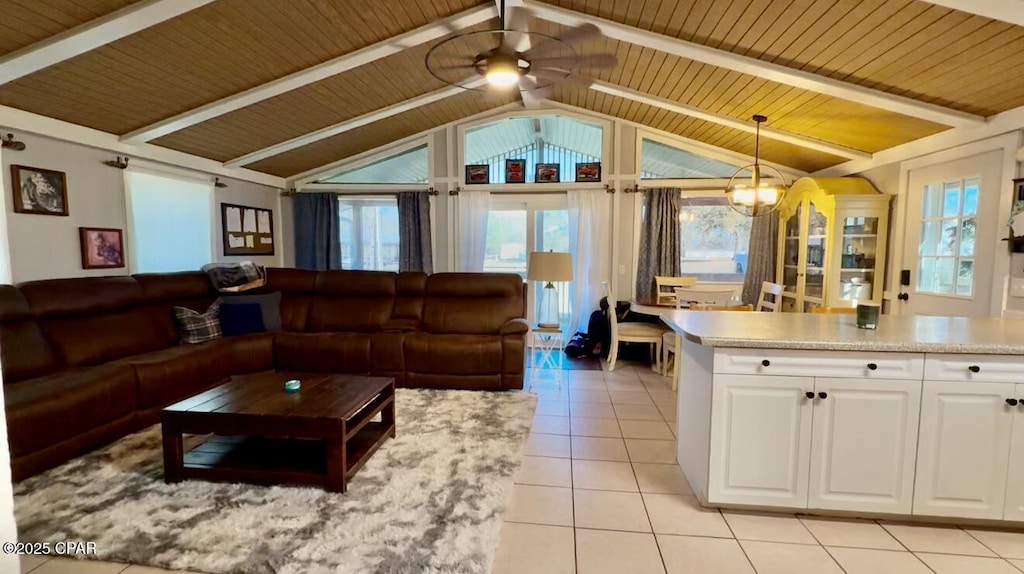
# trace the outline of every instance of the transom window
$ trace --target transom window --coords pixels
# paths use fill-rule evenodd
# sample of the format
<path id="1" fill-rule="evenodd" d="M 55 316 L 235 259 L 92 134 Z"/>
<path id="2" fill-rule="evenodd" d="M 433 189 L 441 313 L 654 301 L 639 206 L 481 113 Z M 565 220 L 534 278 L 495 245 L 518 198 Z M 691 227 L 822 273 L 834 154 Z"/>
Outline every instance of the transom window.
<path id="1" fill-rule="evenodd" d="M 357 168 L 344 171 L 318 181 L 320 183 L 370 184 L 422 184 L 428 182 L 428 144 L 424 144 L 397 154 Z"/>
<path id="2" fill-rule="evenodd" d="M 489 183 L 496 184 L 506 182 L 505 159 L 525 159 L 525 183 L 534 183 L 537 163 L 548 163 L 559 164 L 560 182 L 574 182 L 576 163 L 602 162 L 603 129 L 600 125 L 562 116 L 549 115 L 534 118 L 524 117 L 508 118 L 465 130 L 465 165 L 489 165 Z"/>
<path id="3" fill-rule="evenodd" d="M 734 175 L 740 166 L 707 157 L 645 138 L 641 144 L 641 179 L 683 179 L 728 178 Z"/>
<path id="4" fill-rule="evenodd" d="M 975 242 L 980 183 L 979 177 L 925 185 L 922 207 L 917 282 L 917 292 L 968 297 L 973 295 Z"/>

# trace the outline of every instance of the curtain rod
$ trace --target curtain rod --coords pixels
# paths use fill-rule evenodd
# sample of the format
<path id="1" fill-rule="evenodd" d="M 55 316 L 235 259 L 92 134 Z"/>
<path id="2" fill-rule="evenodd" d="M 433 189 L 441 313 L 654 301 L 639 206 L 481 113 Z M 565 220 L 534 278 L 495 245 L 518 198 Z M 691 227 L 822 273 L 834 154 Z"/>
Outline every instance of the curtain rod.
<path id="1" fill-rule="evenodd" d="M 439 192 L 434 187 L 430 187 L 425 190 L 395 191 L 385 191 L 383 190 L 378 193 L 371 190 L 361 193 L 350 193 L 338 192 L 338 195 L 350 196 L 369 195 L 394 195 L 396 196 L 402 193 L 413 193 L 425 191 L 431 196 L 438 196 Z M 281 192 L 281 197 L 287 197 L 296 195 L 300 193 L 296 188 L 292 188 Z"/>
<path id="2" fill-rule="evenodd" d="M 508 194 L 511 195 L 538 195 L 561 194 L 567 194 L 567 190 L 535 190 L 531 191 L 502 191 L 497 193 L 500 195 Z M 461 192 L 490 191 L 492 190 L 479 190 L 471 188 L 456 187 L 455 189 L 448 192 L 448 196 L 456 196 Z M 607 183 L 603 187 L 606 193 L 613 194 L 617 191 Z"/>
<path id="3" fill-rule="evenodd" d="M 703 186 L 701 187 L 682 187 L 674 188 L 683 191 L 724 191 L 724 186 Z M 629 194 L 646 192 L 654 187 L 641 187 L 634 185 L 635 186 L 624 188 L 623 193 Z M 667 186 L 658 186 L 662 188 Z"/>

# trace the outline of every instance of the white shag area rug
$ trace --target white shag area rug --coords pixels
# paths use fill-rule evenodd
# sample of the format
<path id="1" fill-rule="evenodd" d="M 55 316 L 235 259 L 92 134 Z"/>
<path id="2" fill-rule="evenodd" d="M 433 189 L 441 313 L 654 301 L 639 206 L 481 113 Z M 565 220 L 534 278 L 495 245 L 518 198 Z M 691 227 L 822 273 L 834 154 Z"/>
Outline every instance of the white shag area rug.
<path id="1" fill-rule="evenodd" d="M 304 487 L 269 487 L 189 481 L 172 485 L 164 484 L 159 424 L 14 486 L 19 539 L 33 542 L 75 540 L 96 542 L 98 554 L 90 558 L 216 574 L 415 573 L 489 573 L 504 513 L 536 406 L 536 395 L 528 393 L 398 389 L 396 396 L 397 438 L 389 439 L 354 477 L 345 495 Z"/>

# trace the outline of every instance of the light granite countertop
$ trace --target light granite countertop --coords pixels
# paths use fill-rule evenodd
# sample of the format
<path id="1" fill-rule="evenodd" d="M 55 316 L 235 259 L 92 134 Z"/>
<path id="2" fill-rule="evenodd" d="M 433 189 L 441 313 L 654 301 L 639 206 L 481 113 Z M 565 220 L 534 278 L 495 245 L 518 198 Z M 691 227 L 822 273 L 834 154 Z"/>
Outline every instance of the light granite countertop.
<path id="1" fill-rule="evenodd" d="M 693 342 L 707 346 L 757 348 L 938 353 L 1008 354 L 1024 354 L 1024 319 L 973 318 L 900 315 L 882 315 L 877 330 L 858 329 L 854 315 L 782 313 L 665 310 L 660 316 L 671 328 Z"/>

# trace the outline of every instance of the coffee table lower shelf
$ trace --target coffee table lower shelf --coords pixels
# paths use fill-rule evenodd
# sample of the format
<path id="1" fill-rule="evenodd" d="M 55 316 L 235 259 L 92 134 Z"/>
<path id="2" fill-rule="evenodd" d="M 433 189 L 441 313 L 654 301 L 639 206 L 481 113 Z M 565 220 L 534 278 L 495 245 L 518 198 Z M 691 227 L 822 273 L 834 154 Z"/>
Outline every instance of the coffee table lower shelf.
<path id="1" fill-rule="evenodd" d="M 221 482 L 241 482 L 265 485 L 288 484 L 317 486 L 330 490 L 344 492 L 344 488 L 338 489 L 330 481 L 327 468 L 328 450 L 327 440 L 211 435 L 202 443 L 183 455 L 182 478 Z M 395 434 L 395 426 L 377 422 L 369 422 L 345 442 L 345 479 L 347 483 L 369 458 L 387 439 Z"/>

